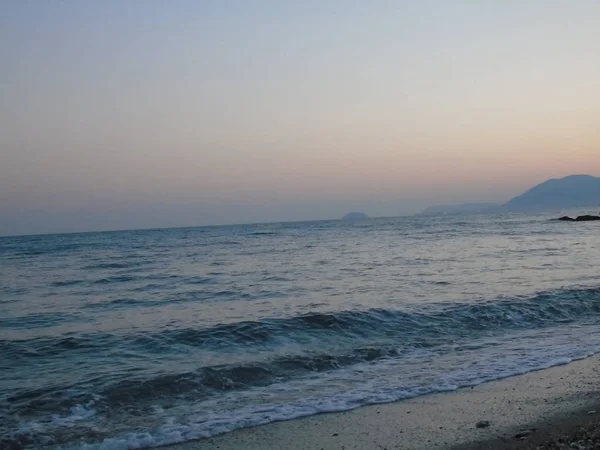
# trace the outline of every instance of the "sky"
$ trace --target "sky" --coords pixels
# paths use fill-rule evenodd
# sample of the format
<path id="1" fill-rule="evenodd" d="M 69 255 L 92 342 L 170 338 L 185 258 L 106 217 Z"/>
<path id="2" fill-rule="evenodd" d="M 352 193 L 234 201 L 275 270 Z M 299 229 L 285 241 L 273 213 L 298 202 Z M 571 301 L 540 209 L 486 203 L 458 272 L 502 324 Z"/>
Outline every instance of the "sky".
<path id="1" fill-rule="evenodd" d="M 355 0 L 129 0 L 77 1 L 3 0 L 0 7 L 0 235 L 236 223 L 330 219 L 358 209 L 374 217 L 411 214 L 429 205 L 478 201 L 503 202 L 545 179 L 577 173 L 600 174 L 600 2 L 593 0 L 419 1 Z"/>

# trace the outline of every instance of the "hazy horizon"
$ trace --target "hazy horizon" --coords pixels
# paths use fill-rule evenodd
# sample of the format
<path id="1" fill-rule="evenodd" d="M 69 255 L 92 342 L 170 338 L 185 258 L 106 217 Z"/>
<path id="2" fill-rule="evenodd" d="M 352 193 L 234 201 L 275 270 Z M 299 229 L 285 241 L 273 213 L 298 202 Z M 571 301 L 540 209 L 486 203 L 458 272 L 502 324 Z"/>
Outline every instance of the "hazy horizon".
<path id="1" fill-rule="evenodd" d="M 5 69 L 0 77 L 0 235 L 331 219 L 338 218 L 350 211 L 362 211 L 371 216 L 395 216 L 415 213 L 430 205 L 475 202 L 503 203 L 546 179 L 582 173 L 600 176 L 600 133 L 596 124 L 600 113 L 600 55 L 600 3 L 590 1 L 518 2 L 440 1 L 319 2 L 227 1 L 34 2 L 13 0 L 0 5 L 0 53 Z"/>

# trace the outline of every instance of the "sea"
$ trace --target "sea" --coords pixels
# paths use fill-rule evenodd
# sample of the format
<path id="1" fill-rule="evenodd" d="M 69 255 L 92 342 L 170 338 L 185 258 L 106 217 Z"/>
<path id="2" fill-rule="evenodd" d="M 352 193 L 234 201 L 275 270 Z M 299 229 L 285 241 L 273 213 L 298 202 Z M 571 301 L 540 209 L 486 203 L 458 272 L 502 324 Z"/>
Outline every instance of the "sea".
<path id="1" fill-rule="evenodd" d="M 0 449 L 57 449 L 122 450 L 153 447 L 199 439 L 240 428 L 455 390 L 582 359 L 600 352 L 600 224 L 553 222 L 554 215 L 499 214 L 428 216 L 373 219 L 358 222 L 326 221 L 48 235 L 0 238 Z"/>

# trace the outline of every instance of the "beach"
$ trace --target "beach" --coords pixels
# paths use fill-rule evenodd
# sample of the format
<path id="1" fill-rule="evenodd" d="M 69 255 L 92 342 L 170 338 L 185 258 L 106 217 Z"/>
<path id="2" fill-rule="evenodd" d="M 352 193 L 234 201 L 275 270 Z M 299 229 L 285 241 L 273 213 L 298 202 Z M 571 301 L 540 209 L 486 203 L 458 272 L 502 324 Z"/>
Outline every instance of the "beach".
<path id="1" fill-rule="evenodd" d="M 404 449 L 408 450 L 437 449 L 473 450 L 480 448 L 537 448 L 541 445 L 554 449 L 551 443 L 561 439 L 578 438 L 577 431 L 581 427 L 593 425 L 600 419 L 600 374 L 598 370 L 600 358 L 595 357 L 451 392 L 435 394 L 387 404 L 366 406 L 347 412 L 326 414 L 238 430 L 207 439 L 166 447 L 167 450 L 211 450 L 215 449 L 242 450 L 284 449 L 288 450 L 329 449 Z M 572 448 L 584 448 L 575 443 L 565 442 Z"/>

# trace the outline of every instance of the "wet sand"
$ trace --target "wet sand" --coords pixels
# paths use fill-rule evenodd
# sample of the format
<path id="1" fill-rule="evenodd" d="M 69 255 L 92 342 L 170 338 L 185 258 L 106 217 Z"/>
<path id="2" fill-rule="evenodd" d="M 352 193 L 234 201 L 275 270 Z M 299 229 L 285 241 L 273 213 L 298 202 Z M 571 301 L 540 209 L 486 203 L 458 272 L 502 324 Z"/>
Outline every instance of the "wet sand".
<path id="1" fill-rule="evenodd" d="M 211 438 L 165 447 L 170 450 L 255 450 L 276 449 L 295 450 L 404 449 L 408 450 L 441 449 L 470 450 L 488 448 L 492 449 L 509 448 L 513 449 L 534 448 L 544 445 L 548 448 L 562 448 L 561 438 L 569 446 L 578 439 L 576 433 L 586 433 L 579 428 L 586 427 L 589 436 L 600 419 L 600 357 L 593 357 L 564 365 L 484 384 L 479 386 L 382 405 L 365 406 L 349 412 L 325 414 L 238 430 Z M 575 443 L 582 448 L 600 448 L 587 446 Z M 476 424 L 486 420 L 490 425 L 482 424 Z"/>

